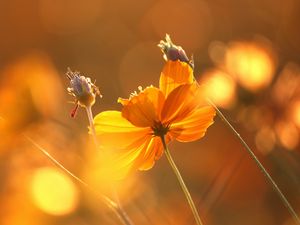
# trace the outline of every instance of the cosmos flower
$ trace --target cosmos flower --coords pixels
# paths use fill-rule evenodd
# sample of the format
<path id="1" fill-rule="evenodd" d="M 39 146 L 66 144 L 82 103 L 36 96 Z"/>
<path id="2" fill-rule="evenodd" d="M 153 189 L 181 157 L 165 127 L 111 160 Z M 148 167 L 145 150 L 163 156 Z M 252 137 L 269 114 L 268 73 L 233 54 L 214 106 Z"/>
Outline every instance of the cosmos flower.
<path id="1" fill-rule="evenodd" d="M 122 111 L 105 111 L 97 115 L 94 119 L 96 133 L 101 148 L 106 149 L 118 155 L 116 162 L 120 171 L 125 175 L 129 172 L 135 170 L 147 170 L 153 167 L 154 163 L 163 155 L 163 145 L 161 139 L 162 135 L 167 143 L 173 140 L 184 142 L 194 141 L 203 137 L 208 127 L 213 123 L 213 119 L 215 112 L 214 108 L 208 105 L 205 101 L 201 87 L 194 81 L 192 68 L 187 63 L 178 61 L 167 61 L 163 69 L 160 77 L 159 88 L 151 86 L 144 89 L 139 88 L 139 93 L 134 93 L 127 99 L 119 98 L 117 101 L 123 105 Z"/>

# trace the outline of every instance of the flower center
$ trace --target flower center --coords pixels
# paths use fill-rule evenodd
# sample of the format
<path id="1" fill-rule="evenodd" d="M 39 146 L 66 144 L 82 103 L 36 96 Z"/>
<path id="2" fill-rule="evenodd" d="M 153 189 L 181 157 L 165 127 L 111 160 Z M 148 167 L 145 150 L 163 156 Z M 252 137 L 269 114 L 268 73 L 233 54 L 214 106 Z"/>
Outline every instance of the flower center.
<path id="1" fill-rule="evenodd" d="M 155 121 L 154 124 L 154 126 L 152 126 L 153 134 L 154 136 L 158 136 L 161 137 L 165 135 L 166 135 L 169 130 L 169 125 L 165 125 L 163 124 L 159 121 L 160 122 Z"/>

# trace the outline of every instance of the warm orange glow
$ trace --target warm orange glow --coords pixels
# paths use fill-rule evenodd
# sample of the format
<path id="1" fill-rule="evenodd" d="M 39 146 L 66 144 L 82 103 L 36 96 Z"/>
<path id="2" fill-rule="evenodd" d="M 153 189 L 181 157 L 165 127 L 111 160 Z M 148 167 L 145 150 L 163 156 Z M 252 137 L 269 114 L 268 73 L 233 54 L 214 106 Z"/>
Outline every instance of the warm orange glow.
<path id="1" fill-rule="evenodd" d="M 31 178 L 39 167 L 52 167 L 65 174 L 58 168 L 29 141 L 23 135 L 30 137 L 34 142 L 47 151 L 64 166 L 89 185 L 91 189 L 116 201 L 111 185 L 116 186 L 121 205 L 133 223 L 139 225 L 188 225 L 195 224 L 188 206 L 164 153 L 151 170 L 142 172 L 129 168 L 134 172 L 128 174 L 116 158 L 121 153 L 128 153 L 124 159 L 143 153 L 140 147 L 129 153 L 125 141 L 136 135 L 127 131 L 121 138 L 109 135 L 103 139 L 111 142 L 115 141 L 115 146 L 96 148 L 85 109 L 78 109 L 75 119 L 70 116 L 75 109 L 74 100 L 67 92 L 69 81 L 66 75 L 68 68 L 90 78 L 101 91 L 102 99 L 97 98 L 92 110 L 94 116 L 106 110 L 122 110 L 122 105 L 116 102 L 118 97 L 128 98 L 133 91 L 143 90 L 151 84 L 159 89 L 159 76 L 165 62 L 161 48 L 157 46 L 166 34 L 170 35 L 174 45 L 182 47 L 188 58 L 194 60 L 194 75 L 206 92 L 261 161 L 300 217 L 300 4 L 300 0 L 277 1 L 269 0 L 219 0 L 215 1 L 201 0 L 120 0 L 114 1 L 92 0 L 0 0 L 0 161 L 0 225 L 121 225 L 116 214 L 91 191 L 71 178 L 79 192 L 79 201 L 76 209 L 70 213 L 59 216 L 44 211 L 33 200 Z M 295 225 L 295 221 L 238 140 L 220 118 L 216 117 L 203 138 L 189 143 L 170 142 L 169 147 L 205 225 Z M 270 81 L 256 81 L 251 74 L 258 76 L 255 67 L 264 61 L 265 68 L 259 66 L 259 71 L 265 70 L 262 80 L 266 80 L 267 72 L 273 70 Z M 175 53 L 182 53 L 177 48 L 169 50 L 174 58 Z M 277 127 L 281 120 L 291 128 Z M 137 166 L 128 159 L 128 165 Z M 124 180 L 117 180 L 127 174 Z M 285 146 L 291 146 L 289 151 Z"/>
<path id="2" fill-rule="evenodd" d="M 157 65 L 160 65 L 161 59 L 157 57 L 156 52 L 157 54 L 157 49 L 152 47 L 157 43 L 151 42 L 140 42 L 127 51 L 123 57 L 119 67 L 119 74 L 118 78 L 120 82 L 121 87 L 124 93 L 130 93 L 134 89 L 139 86 L 145 86 L 153 82 L 153 81 L 157 75 L 156 72 L 161 68 Z M 136 59 L 139 59 L 139 63 L 136 63 Z M 142 77 L 144 79 L 141 79 L 141 74 L 143 74 Z M 126 74 L 126 76 L 123 75 Z"/>
<path id="3" fill-rule="evenodd" d="M 300 101 L 298 101 L 294 103 L 292 107 L 292 118 L 296 125 L 300 128 Z"/>
<path id="4" fill-rule="evenodd" d="M 297 64 L 289 62 L 285 66 L 276 80 L 275 84 L 273 85 L 272 92 L 272 96 L 274 100 L 277 104 L 282 105 L 286 105 L 287 101 L 288 100 L 292 99 L 297 93 L 297 89 L 299 88 L 300 84 L 300 75 L 299 77 L 300 72 L 300 68 Z"/>
<path id="5" fill-rule="evenodd" d="M 143 27 L 140 29 L 153 30 L 159 36 L 164 36 L 166 32 L 172 35 L 176 35 L 176 40 L 184 46 L 186 51 L 192 48 L 198 48 L 203 46 L 205 42 L 209 39 L 213 26 L 213 19 L 212 14 L 208 6 L 207 2 L 203 1 L 180 1 L 172 2 L 168 0 L 161 0 L 163 1 L 158 1 L 149 9 L 142 22 Z M 192 29 L 186 25 L 191 23 L 191 21 L 197 21 L 197 25 Z"/>
<path id="6" fill-rule="evenodd" d="M 288 149 L 291 150 L 295 149 L 299 142 L 299 135 L 298 131 L 296 127 L 293 123 L 285 122 L 279 122 L 276 126 L 276 131 L 280 141 L 283 146 Z"/>
<path id="7" fill-rule="evenodd" d="M 216 105 L 224 108 L 228 108 L 234 104 L 236 95 L 235 90 L 236 92 L 236 85 L 234 80 L 227 74 L 221 71 L 217 70 L 213 70 L 208 72 L 203 75 L 203 83 L 205 83 L 204 87 L 207 97 L 209 97 Z"/>
<path id="8" fill-rule="evenodd" d="M 214 41 L 210 43 L 208 51 L 210 57 L 212 61 L 216 64 L 222 63 L 224 59 L 227 50 L 227 46 L 223 43 L 219 41 Z"/>
<path id="9" fill-rule="evenodd" d="M 263 88 L 269 85 L 273 77 L 274 73 L 274 62 L 271 57 L 270 53 L 264 48 L 254 43 L 241 42 L 237 42 L 230 45 L 227 52 L 226 51 L 225 63 L 229 73 L 236 77 L 243 87 L 251 91 L 255 91 Z"/>
<path id="10" fill-rule="evenodd" d="M 32 177 L 31 188 L 31 193 L 33 201 L 38 208 L 47 213 L 54 215 L 63 215 L 68 214 L 74 211 L 77 206 L 79 198 L 77 189 L 73 182 L 65 175 L 56 169 L 49 167 L 45 167 L 39 169 L 35 171 Z"/>
<path id="11" fill-rule="evenodd" d="M 267 154 L 272 150 L 276 143 L 276 136 L 273 130 L 269 127 L 262 127 L 257 133 L 255 138 L 255 142 L 257 147 L 262 153 Z"/>
<path id="12" fill-rule="evenodd" d="M 213 107 L 205 105 L 205 100 L 203 90 L 194 80 L 192 68 L 186 63 L 178 61 L 167 61 L 161 73 L 159 89 L 152 86 L 148 87 L 143 90 L 139 88 L 139 93 L 135 92 L 127 99 L 118 98 L 123 107 L 122 112 L 116 111 L 105 111 L 97 115 L 94 120 L 97 135 L 100 145 L 104 149 L 109 149 L 117 155 L 114 163 L 118 166 L 119 173 L 121 178 L 129 172 L 137 169 L 142 170 L 147 170 L 153 167 L 154 163 L 162 156 L 163 150 L 162 142 L 160 137 L 164 136 L 167 142 L 175 140 L 182 142 L 187 142 L 197 140 L 204 136 L 207 129 L 213 122 L 215 111 Z"/>
<path id="13" fill-rule="evenodd" d="M 10 125 L 14 129 L 24 126 L 32 120 L 37 119 L 39 115 L 44 117 L 51 116 L 58 112 L 60 107 L 63 103 L 63 88 L 58 76 L 59 76 L 50 59 L 46 55 L 39 53 L 33 53 L 25 56 L 6 66 L 1 72 L 0 77 L 3 77 L 3 82 L 6 84 L 1 86 L 0 99 L 1 116 L 8 120 Z M 11 129 L 9 126 L 5 129 Z"/>
<path id="14" fill-rule="evenodd" d="M 81 31 L 85 27 L 91 24 L 96 20 L 100 13 L 103 7 L 101 1 L 91 0 L 87 2 L 83 0 L 69 1 L 71 0 L 62 1 L 40 0 L 39 3 L 39 7 L 40 19 L 45 29 L 49 32 L 59 34 L 66 34 L 75 33 Z"/>

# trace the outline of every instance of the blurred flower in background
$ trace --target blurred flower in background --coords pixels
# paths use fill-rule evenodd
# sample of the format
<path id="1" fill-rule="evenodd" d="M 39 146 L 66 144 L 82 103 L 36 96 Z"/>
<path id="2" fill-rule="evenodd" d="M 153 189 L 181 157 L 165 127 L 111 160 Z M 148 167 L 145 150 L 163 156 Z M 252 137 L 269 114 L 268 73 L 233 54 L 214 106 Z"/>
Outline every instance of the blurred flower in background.
<path id="1" fill-rule="evenodd" d="M 35 52 L 26 55 L 7 65 L 1 72 L 1 82 L 0 86 L 1 90 L 0 95 L 0 106 L 1 110 L 0 114 L 2 119 L 1 124 L 1 134 L 7 138 L 3 138 L 0 144 L 1 149 L 0 153 L 6 149 L 5 145 L 6 141 L 10 141 L 14 142 L 13 139 L 10 139 L 10 135 L 17 134 L 25 130 L 33 124 L 41 121 L 45 119 L 49 119 L 60 112 L 60 105 L 63 104 L 63 88 L 57 72 L 49 58 L 44 54 Z"/>

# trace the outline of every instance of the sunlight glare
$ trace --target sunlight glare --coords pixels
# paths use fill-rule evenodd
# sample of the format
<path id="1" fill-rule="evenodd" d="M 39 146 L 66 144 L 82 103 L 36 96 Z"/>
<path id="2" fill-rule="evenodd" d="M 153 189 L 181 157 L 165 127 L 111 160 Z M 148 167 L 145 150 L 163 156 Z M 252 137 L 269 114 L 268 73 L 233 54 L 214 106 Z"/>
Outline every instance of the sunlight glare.
<path id="1" fill-rule="evenodd" d="M 32 179 L 31 188 L 31 193 L 33 201 L 38 208 L 45 212 L 49 214 L 56 215 L 64 215 L 73 212 L 76 208 L 79 200 L 78 191 L 76 187 L 73 183 L 68 177 L 57 170 L 53 168 L 49 167 L 45 167 L 36 170 L 33 175 Z"/>
<path id="2" fill-rule="evenodd" d="M 235 82 L 232 77 L 231 77 L 227 74 L 221 71 L 217 70 L 213 70 L 204 74 L 203 83 L 205 84 L 204 88 L 207 96 L 209 98 L 218 106 L 225 108 L 229 108 L 234 104 L 236 95 L 236 86 Z"/>
<path id="3" fill-rule="evenodd" d="M 225 59 L 225 63 L 228 70 L 231 75 L 235 76 L 243 87 L 249 90 L 254 92 L 268 86 L 272 80 L 274 73 L 274 62 L 268 51 L 262 47 L 253 43 L 235 43 L 231 44 L 231 45 L 226 53 Z"/>

